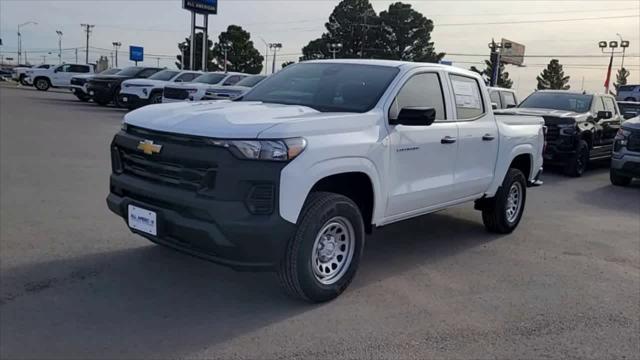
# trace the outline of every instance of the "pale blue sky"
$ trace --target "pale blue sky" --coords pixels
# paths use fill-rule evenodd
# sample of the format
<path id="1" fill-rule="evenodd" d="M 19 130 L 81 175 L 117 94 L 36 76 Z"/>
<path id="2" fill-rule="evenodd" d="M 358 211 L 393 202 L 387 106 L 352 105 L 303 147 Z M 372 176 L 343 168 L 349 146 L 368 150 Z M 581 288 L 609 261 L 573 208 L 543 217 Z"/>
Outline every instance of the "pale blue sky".
<path id="1" fill-rule="evenodd" d="M 626 1 L 603 0 L 597 1 L 512 1 L 434 1 L 406 1 L 435 22 L 433 36 L 437 50 L 453 54 L 488 54 L 487 44 L 491 39 L 504 37 L 525 44 L 529 55 L 557 55 L 565 66 L 566 73 L 571 76 L 572 89 L 580 89 L 584 77 L 584 88 L 590 91 L 601 91 L 609 58 L 604 57 L 572 58 L 561 55 L 598 55 L 597 40 L 617 40 L 616 32 L 632 42 L 625 63 L 632 73 L 631 82 L 640 83 L 640 2 L 636 0 Z M 91 39 L 91 46 L 110 49 L 112 41 L 120 41 L 126 49 L 130 44 L 144 46 L 146 54 L 177 55 L 177 43 L 189 34 L 190 13 L 181 9 L 181 0 L 80 0 L 70 1 L 42 0 L 0 0 L 0 32 L 4 45 L 1 50 L 3 55 L 16 57 L 17 39 L 17 24 L 35 20 L 38 24 L 23 28 L 23 45 L 33 63 L 42 62 L 42 55 L 46 55 L 49 63 L 57 61 L 57 29 L 64 31 L 63 48 L 84 47 L 84 35 L 80 23 L 96 24 Z M 277 62 L 298 59 L 302 46 L 322 33 L 323 25 L 338 0 L 299 0 L 281 1 L 259 0 L 219 0 L 219 14 L 210 18 L 210 33 L 216 36 L 230 24 L 238 24 L 250 31 L 257 48 L 263 53 L 265 47 L 260 38 L 268 42 L 281 42 L 284 46 Z M 526 59 L 527 68 L 508 67 L 517 90 L 523 97 L 535 87 L 535 76 L 543 69 L 549 58 L 530 57 Z M 633 16 L 626 18 L 556 22 L 480 25 L 459 25 L 471 23 L 504 22 L 608 17 Z M 448 55 L 447 60 L 453 60 L 455 65 L 467 68 L 484 58 Z M 379 12 L 387 8 L 391 1 L 372 1 L 374 8 Z M 64 61 L 75 61 L 74 51 L 64 51 Z M 173 66 L 173 60 L 163 56 L 159 63 L 164 66 Z M 146 64 L 156 64 L 157 60 L 147 55 Z M 127 63 L 125 53 L 120 55 L 120 66 Z M 92 62 L 98 56 L 99 52 L 90 52 Z M 619 67 L 619 56 L 614 64 Z M 85 59 L 82 51 L 78 58 Z"/>

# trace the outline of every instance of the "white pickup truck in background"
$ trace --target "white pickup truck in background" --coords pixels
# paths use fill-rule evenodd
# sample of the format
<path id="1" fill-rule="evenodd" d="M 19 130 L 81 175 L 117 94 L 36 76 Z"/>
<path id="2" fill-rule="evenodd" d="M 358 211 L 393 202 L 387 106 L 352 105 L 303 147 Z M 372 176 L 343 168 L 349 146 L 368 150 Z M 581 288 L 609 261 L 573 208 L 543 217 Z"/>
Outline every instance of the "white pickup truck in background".
<path id="1" fill-rule="evenodd" d="M 59 88 L 71 88 L 71 80 L 74 76 L 94 73 L 94 69 L 92 65 L 80 64 L 63 64 L 45 69 L 31 69 L 26 72 L 27 77 L 24 80 L 29 84 L 31 84 L 41 91 L 47 91 L 50 87 Z"/>
<path id="2" fill-rule="evenodd" d="M 243 79 L 251 75 L 242 73 L 226 72 L 211 72 L 203 74 L 199 77 L 195 78 L 192 82 L 183 84 L 170 84 L 165 86 L 162 103 L 189 101 L 198 101 L 203 99 L 209 89 L 219 86 L 230 86 L 234 85 Z"/>
<path id="3" fill-rule="evenodd" d="M 488 231 L 505 234 L 513 231 L 523 216 L 528 186 L 534 185 L 542 169 L 543 119 L 536 116 L 494 115 L 487 87 L 477 73 L 435 64 L 369 60 L 330 60 L 305 62 L 290 66 L 266 79 L 237 101 L 197 102 L 153 105 L 126 114 L 122 130 L 116 134 L 111 145 L 112 171 L 107 202 L 110 210 L 123 217 L 132 231 L 155 242 L 238 269 L 263 269 L 277 271 L 286 290 L 294 296 L 314 303 L 333 299 L 348 287 L 358 267 L 365 243 L 365 234 L 378 227 L 473 201 Z"/>
<path id="4" fill-rule="evenodd" d="M 120 100 L 119 102 L 130 109 L 141 107 L 150 104 L 157 104 L 162 102 L 163 90 L 165 86 L 174 83 L 189 83 L 204 73 L 198 71 L 176 70 L 170 70 L 166 69 L 158 72 L 145 79 L 134 79 L 126 80 L 122 83 L 119 96 Z"/>

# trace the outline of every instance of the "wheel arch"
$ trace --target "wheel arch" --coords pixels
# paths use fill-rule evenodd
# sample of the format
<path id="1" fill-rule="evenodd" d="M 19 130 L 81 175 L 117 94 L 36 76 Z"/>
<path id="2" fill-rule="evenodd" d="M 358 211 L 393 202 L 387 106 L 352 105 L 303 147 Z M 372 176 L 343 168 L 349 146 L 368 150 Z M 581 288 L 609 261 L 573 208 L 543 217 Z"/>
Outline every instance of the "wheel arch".
<path id="1" fill-rule="evenodd" d="M 535 154 L 536 152 L 534 146 L 530 144 L 521 144 L 514 147 L 508 155 L 498 159 L 493 182 L 485 194 L 488 198 L 494 196 L 498 189 L 501 185 L 510 168 L 511 168 L 515 165 L 518 169 L 523 170 L 527 181 L 531 181 L 536 174 L 538 169 L 535 167 L 539 167 L 543 164 L 538 164 L 541 160 L 536 160 Z"/>
<path id="2" fill-rule="evenodd" d="M 299 215 L 308 196 L 314 191 L 327 191 L 336 192 L 351 198 L 360 207 L 364 217 L 365 225 L 369 230 L 381 211 L 382 204 L 379 175 L 375 165 L 368 158 L 350 157 L 325 160 L 314 164 L 307 168 L 299 166 L 288 166 L 283 170 L 280 182 L 279 209 L 281 217 L 292 223 L 297 223 Z M 359 185 L 357 189 L 350 189 L 349 183 Z"/>

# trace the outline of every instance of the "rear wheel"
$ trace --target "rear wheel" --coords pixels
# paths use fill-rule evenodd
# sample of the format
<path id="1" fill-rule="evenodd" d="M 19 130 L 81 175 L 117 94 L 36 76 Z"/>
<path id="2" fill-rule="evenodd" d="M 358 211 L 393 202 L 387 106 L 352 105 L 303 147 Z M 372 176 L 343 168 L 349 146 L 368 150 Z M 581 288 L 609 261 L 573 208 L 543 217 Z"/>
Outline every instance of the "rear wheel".
<path id="1" fill-rule="evenodd" d="M 588 143 L 581 139 L 578 148 L 574 156 L 570 159 L 565 171 L 567 175 L 574 177 L 579 177 L 583 175 L 587 168 L 589 161 L 590 153 Z"/>
<path id="2" fill-rule="evenodd" d="M 47 91 L 50 87 L 50 83 L 48 79 L 44 78 L 37 78 L 34 83 L 35 86 L 37 90 L 42 91 Z"/>
<path id="3" fill-rule="evenodd" d="M 626 186 L 630 184 L 632 180 L 632 178 L 621 175 L 615 170 L 614 169 L 610 169 L 610 180 L 613 185 L 620 186 Z"/>
<path id="4" fill-rule="evenodd" d="M 352 281 L 360 261 L 364 245 L 364 225 L 362 216 L 358 207 L 352 200 L 344 196 L 332 193 L 318 192 L 310 195 L 302 211 L 296 232 L 288 245 L 285 256 L 279 270 L 279 276 L 284 288 L 291 296 L 311 302 L 323 302 L 333 299 L 342 293 Z"/>
<path id="5" fill-rule="evenodd" d="M 520 170 L 511 168 L 508 172 L 501 186 L 493 198 L 483 200 L 482 215 L 484 224 L 487 230 L 494 233 L 507 234 L 512 232 L 516 228 L 520 221 L 524 210 L 526 199 L 526 180 L 524 175 Z"/>

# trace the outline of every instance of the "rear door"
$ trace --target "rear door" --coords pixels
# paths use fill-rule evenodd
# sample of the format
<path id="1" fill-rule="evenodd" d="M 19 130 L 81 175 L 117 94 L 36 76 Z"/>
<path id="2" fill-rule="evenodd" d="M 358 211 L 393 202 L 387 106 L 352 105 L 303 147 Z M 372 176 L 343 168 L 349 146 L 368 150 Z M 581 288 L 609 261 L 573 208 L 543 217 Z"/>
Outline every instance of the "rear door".
<path id="1" fill-rule="evenodd" d="M 412 73 L 398 93 L 389 111 L 389 118 L 395 119 L 403 107 L 433 107 L 436 111 L 436 120 L 431 126 L 411 126 L 399 125 L 389 126 L 389 141 L 390 145 L 388 207 L 385 215 L 389 217 L 406 215 L 443 204 L 453 200 L 453 177 L 458 145 L 457 141 L 458 133 L 457 123 L 451 120 L 451 114 L 447 112 L 443 73 L 432 71 Z"/>
<path id="2" fill-rule="evenodd" d="M 459 137 L 458 154 L 455 169 L 455 192 L 459 198 L 465 198 L 485 192 L 493 180 L 497 160 L 499 140 L 497 125 L 492 111 L 487 106 L 479 83 L 476 78 L 461 75 L 449 74 L 455 103 L 455 115 L 459 130 Z"/>

